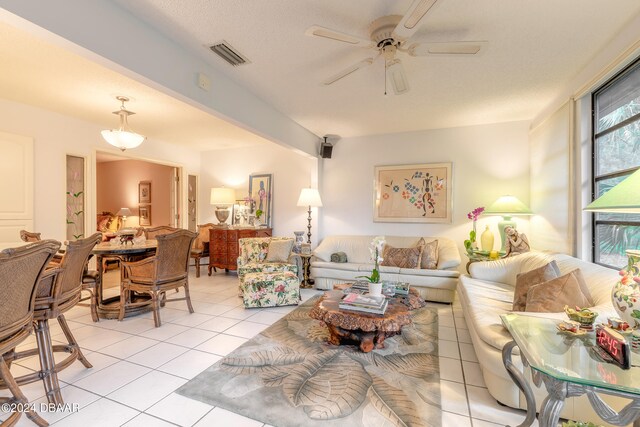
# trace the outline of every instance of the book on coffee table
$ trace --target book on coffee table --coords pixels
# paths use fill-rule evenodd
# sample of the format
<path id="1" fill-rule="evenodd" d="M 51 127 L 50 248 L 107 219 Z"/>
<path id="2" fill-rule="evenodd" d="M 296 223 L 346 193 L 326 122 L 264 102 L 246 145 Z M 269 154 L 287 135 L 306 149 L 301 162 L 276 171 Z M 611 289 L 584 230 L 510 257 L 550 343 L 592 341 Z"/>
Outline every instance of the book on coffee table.
<path id="1" fill-rule="evenodd" d="M 386 311 L 388 304 L 386 300 L 380 308 L 372 308 L 360 306 L 351 305 L 347 304 L 340 304 L 339 307 L 342 310 L 375 314 L 383 315 Z"/>
<path id="2" fill-rule="evenodd" d="M 340 309 L 359 311 L 370 312 L 368 313 L 384 314 L 388 303 L 384 296 L 379 296 L 363 295 L 356 293 L 349 293 L 343 297 L 339 304 Z"/>

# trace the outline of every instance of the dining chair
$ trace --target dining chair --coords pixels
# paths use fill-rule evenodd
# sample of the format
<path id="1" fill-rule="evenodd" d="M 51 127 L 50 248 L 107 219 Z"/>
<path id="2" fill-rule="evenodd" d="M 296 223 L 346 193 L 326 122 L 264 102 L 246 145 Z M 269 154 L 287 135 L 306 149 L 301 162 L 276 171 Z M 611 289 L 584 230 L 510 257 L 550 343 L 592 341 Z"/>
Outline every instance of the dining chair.
<path id="1" fill-rule="evenodd" d="M 25 242 L 30 243 L 41 241 L 41 233 L 37 232 L 31 232 L 24 230 L 20 230 L 20 236 L 21 240 Z M 54 255 L 50 262 L 59 263 L 62 257 L 60 253 Z"/>
<path id="2" fill-rule="evenodd" d="M 40 360 L 41 370 L 16 378 L 17 384 L 26 384 L 39 380 L 43 381 L 48 403 L 63 404 L 57 373 L 71 365 L 75 360 L 79 360 L 87 369 L 93 367 L 84 356 L 66 321 L 64 314 L 78 303 L 82 288 L 82 280 L 89 255 L 96 244 L 101 241 L 101 233 L 96 233 L 85 239 L 68 242 L 59 267 L 47 269 L 40 279 L 36 293 L 34 317 L 37 348 L 16 352 L 8 360 L 14 360 L 38 354 Z M 49 319 L 56 319 L 64 334 L 68 344 L 52 345 L 49 324 Z M 54 358 L 54 352 L 65 352 L 70 354 L 65 359 L 57 363 Z"/>
<path id="3" fill-rule="evenodd" d="M 210 230 L 214 227 L 214 223 L 207 223 L 196 226 L 198 227 L 198 234 L 194 242 L 190 253 L 190 257 L 195 260 L 196 276 L 197 278 L 200 277 L 200 261 L 202 257 L 206 257 L 210 256 L 209 250 L 210 234 Z"/>
<path id="4" fill-rule="evenodd" d="M 8 388 L 13 397 L 0 397 L 0 402 L 14 404 L 25 409 L 26 416 L 39 426 L 45 426 L 49 424 L 30 408 L 28 401 L 9 369 L 11 359 L 16 347 L 29 337 L 33 329 L 34 310 L 36 290 L 45 267 L 60 247 L 60 242 L 52 240 L 45 240 L 17 248 L 6 249 L 0 253 L 0 286 L 2 290 L 2 298 L 0 298 L 0 379 L 4 387 Z M 22 415 L 22 411 L 13 411 L 9 417 L 2 422 L 2 426 L 12 426 L 16 424 Z"/>
<path id="5" fill-rule="evenodd" d="M 155 327 L 161 326 L 159 307 L 160 303 L 186 300 L 189 312 L 194 313 L 190 298 L 188 282 L 188 268 L 191 245 L 197 234 L 187 230 L 180 229 L 171 233 L 156 235 L 157 244 L 156 255 L 141 261 L 131 262 L 123 262 L 123 279 L 121 285 L 119 320 L 123 320 L 126 307 L 133 307 L 150 304 L 148 300 L 134 302 L 130 296 L 131 291 L 150 295 L 154 318 Z M 173 289 L 177 290 L 184 286 L 185 298 L 166 299 L 166 292 Z M 158 300 L 160 295 L 163 301 Z"/>
<path id="6" fill-rule="evenodd" d="M 171 233 L 180 229 L 168 226 L 161 225 L 163 226 L 159 226 L 151 228 L 144 228 L 144 232 L 146 240 L 150 240 L 155 239 L 160 235 Z"/>

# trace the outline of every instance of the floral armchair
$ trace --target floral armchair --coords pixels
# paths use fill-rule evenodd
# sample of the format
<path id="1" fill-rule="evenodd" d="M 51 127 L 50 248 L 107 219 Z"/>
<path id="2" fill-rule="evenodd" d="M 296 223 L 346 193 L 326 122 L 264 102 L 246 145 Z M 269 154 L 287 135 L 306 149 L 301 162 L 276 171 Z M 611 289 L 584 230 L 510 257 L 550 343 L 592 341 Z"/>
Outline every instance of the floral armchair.
<path id="1" fill-rule="evenodd" d="M 293 238 L 273 237 L 265 237 L 263 238 L 243 238 L 239 239 L 240 254 L 237 261 L 238 269 L 237 271 L 240 283 L 243 283 L 244 277 L 247 273 L 252 273 L 259 272 L 270 273 L 288 271 L 294 272 L 302 280 L 302 261 L 299 255 L 290 251 L 293 246 Z M 282 261 L 269 261 L 269 250 L 271 241 L 286 242 L 291 242 L 287 259 Z"/>

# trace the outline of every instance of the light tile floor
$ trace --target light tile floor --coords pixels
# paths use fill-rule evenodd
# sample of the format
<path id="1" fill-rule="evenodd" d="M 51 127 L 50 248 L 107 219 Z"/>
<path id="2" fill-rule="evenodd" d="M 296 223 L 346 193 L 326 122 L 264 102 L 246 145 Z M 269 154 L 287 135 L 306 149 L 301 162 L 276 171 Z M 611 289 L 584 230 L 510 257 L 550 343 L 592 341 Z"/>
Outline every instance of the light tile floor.
<path id="1" fill-rule="evenodd" d="M 222 409 L 173 393 L 176 389 L 256 334 L 295 308 L 244 309 L 237 295 L 237 276 L 232 273 L 215 273 L 210 277 L 205 273 L 197 279 L 192 268 L 190 280 L 195 314 L 189 314 L 184 301 L 172 303 L 161 309 L 162 326 L 155 329 L 151 313 L 123 320 L 102 320 L 97 323 L 92 322 L 88 307 L 75 307 L 65 316 L 93 369 L 86 369 L 78 361 L 59 374 L 65 403 L 77 405 L 78 411 L 40 412 L 54 426 L 205 426 L 262 427 L 262 423 Z M 460 305 L 432 304 L 439 312 L 440 359 L 443 427 L 481 427 L 517 425 L 524 419 L 524 412 L 502 407 L 489 394 L 484 384 Z M 21 387 L 27 397 L 38 405 L 46 401 L 41 381 Z M 13 363 L 11 370 L 15 376 L 40 368 L 36 356 Z M 64 336 L 54 320 L 51 326 L 54 341 L 63 342 Z M 31 426 L 35 425 L 23 415 L 18 426 Z M 307 299 L 320 291 L 302 290 L 303 299 Z M 36 344 L 31 336 L 20 348 L 30 348 Z M 111 280 L 117 279 L 117 271 L 107 273 Z M 0 419 L 6 418 L 7 414 L 0 414 Z M 0 395 L 8 395 L 4 389 Z"/>

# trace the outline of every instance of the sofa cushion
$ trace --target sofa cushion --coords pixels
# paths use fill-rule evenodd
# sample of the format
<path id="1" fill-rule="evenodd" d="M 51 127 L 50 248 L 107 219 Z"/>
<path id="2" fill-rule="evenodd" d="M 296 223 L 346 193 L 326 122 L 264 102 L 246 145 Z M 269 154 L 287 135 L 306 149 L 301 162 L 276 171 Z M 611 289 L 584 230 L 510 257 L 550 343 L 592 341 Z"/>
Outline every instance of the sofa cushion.
<path id="1" fill-rule="evenodd" d="M 387 244 L 384 248 L 382 256 L 383 260 L 380 266 L 392 266 L 402 268 L 419 268 L 422 254 L 424 246 L 419 246 L 411 248 L 396 248 Z"/>
<path id="2" fill-rule="evenodd" d="M 440 270 L 418 269 L 411 269 L 401 268 L 399 273 L 403 275 L 431 277 L 452 277 L 454 278 L 459 277 L 460 273 L 456 270 Z"/>
<path id="3" fill-rule="evenodd" d="M 345 263 L 336 263 L 321 261 L 313 261 L 311 265 L 317 268 L 323 268 L 336 270 L 353 271 L 358 271 L 359 264 L 349 262 Z"/>
<path id="4" fill-rule="evenodd" d="M 556 278 L 560 276 L 560 271 L 555 261 L 552 261 L 547 264 L 527 272 L 517 274 L 516 279 L 516 283 L 514 292 L 513 307 L 513 311 L 525 311 L 527 297 L 527 293 L 531 287 Z"/>
<path id="5" fill-rule="evenodd" d="M 294 242 L 294 239 L 271 239 L 269 243 L 268 248 L 266 259 L 267 262 L 287 262 L 289 258 Z"/>
<path id="6" fill-rule="evenodd" d="M 558 312 L 562 311 L 566 305 L 572 306 L 577 306 L 582 308 L 589 307 L 593 305 L 581 272 L 577 269 L 563 276 L 552 279 L 540 284 L 531 287 L 527 293 L 526 302 L 526 312 Z"/>
<path id="7" fill-rule="evenodd" d="M 424 248 L 422 252 L 422 256 L 420 266 L 420 268 L 427 269 L 436 269 L 438 265 L 438 240 L 434 240 L 427 243 L 425 242 Z"/>
<path id="8" fill-rule="evenodd" d="M 379 272 L 382 273 L 399 273 L 400 271 L 400 267 L 392 266 L 380 266 L 379 268 Z M 371 264 L 358 264 L 358 271 L 371 273 L 375 265 Z"/>
<path id="9" fill-rule="evenodd" d="M 551 254 L 537 251 L 532 251 L 524 254 L 492 261 L 474 262 L 469 267 L 471 277 L 483 280 L 502 283 L 510 285 L 514 287 L 516 283 L 516 278 L 518 273 L 529 271 L 542 266 L 552 261 Z"/>

